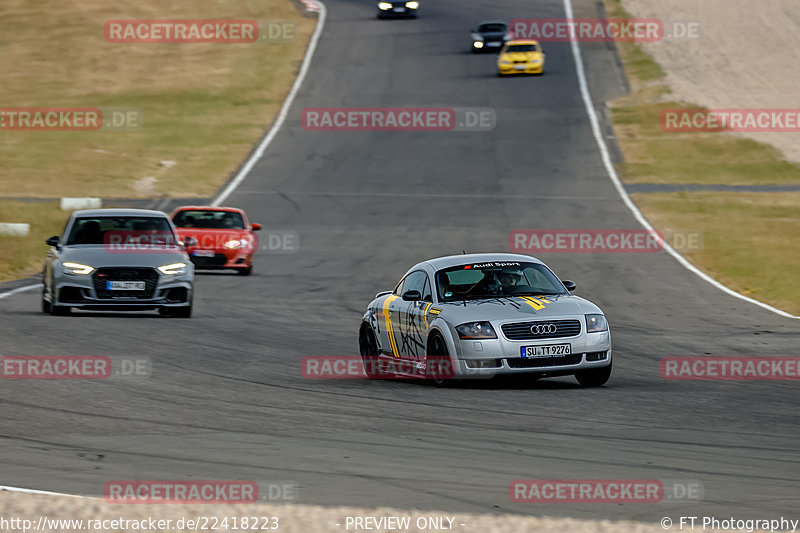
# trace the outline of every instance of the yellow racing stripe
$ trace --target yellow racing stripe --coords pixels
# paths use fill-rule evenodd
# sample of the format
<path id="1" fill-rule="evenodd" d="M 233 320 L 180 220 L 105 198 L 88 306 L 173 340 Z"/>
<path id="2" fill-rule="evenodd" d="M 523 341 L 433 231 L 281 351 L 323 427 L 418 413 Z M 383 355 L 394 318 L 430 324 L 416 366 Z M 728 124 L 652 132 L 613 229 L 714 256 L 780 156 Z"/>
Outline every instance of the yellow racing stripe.
<path id="1" fill-rule="evenodd" d="M 385 300 L 382 307 L 382 313 L 385 321 L 385 325 L 392 355 L 399 358 L 399 351 L 397 347 L 390 315 L 389 305 L 399 297 L 395 295 L 389 295 Z"/>
<path id="2" fill-rule="evenodd" d="M 529 296 L 520 296 L 519 298 L 536 310 L 540 310 L 545 308 L 545 305 L 541 301 L 536 298 Z"/>

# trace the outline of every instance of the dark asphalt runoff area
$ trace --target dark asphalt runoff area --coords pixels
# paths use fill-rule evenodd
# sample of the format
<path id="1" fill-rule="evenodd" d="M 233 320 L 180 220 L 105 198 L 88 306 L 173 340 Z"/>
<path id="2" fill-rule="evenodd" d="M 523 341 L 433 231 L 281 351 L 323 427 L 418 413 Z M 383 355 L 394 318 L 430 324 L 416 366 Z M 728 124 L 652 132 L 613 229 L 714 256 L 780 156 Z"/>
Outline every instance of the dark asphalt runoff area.
<path id="1" fill-rule="evenodd" d="M 284 126 L 256 167 L 225 203 L 243 208 L 267 230 L 295 231 L 300 239 L 297 253 L 258 255 L 252 277 L 221 274 L 198 275 L 194 318 L 187 320 L 162 318 L 155 314 L 74 313 L 66 318 L 42 315 L 37 290 L 0 299 L 0 353 L 7 355 L 102 355 L 151 358 L 151 377 L 89 381 L 0 381 L 0 485 L 100 496 L 106 481 L 133 479 L 204 479 L 289 480 L 299 483 L 301 503 L 659 521 L 662 516 L 693 515 L 760 519 L 795 518 L 800 498 L 799 382 L 795 381 L 666 381 L 659 374 L 660 358 L 687 355 L 799 355 L 800 323 L 731 297 L 685 269 L 666 253 L 612 254 L 550 254 L 538 256 L 606 312 L 613 331 L 615 370 L 608 386 L 582 390 L 571 377 L 529 382 L 472 382 L 446 389 L 408 381 L 308 380 L 300 374 L 300 359 L 310 355 L 356 355 L 360 316 L 377 291 L 392 289 L 407 268 L 423 259 L 462 252 L 507 252 L 509 232 L 515 229 L 640 228 L 606 176 L 579 90 L 574 61 L 568 43 L 548 43 L 545 75 L 497 79 L 494 55 L 469 54 L 469 31 L 479 20 L 565 16 L 561 0 L 440 0 L 425 2 L 417 20 L 376 20 L 373 1 L 329 0 L 327 22 L 309 73 Z M 313 132 L 300 127 L 304 107 L 355 107 L 483 107 L 496 111 L 496 128 L 488 132 Z M 513 503 L 507 491 L 513 479 L 658 479 L 702 483 L 703 500 L 643 504 Z M 624 85 L 613 49 L 604 44 L 582 44 L 589 82 L 599 112 L 605 100 L 621 95 Z M 575 17 L 598 17 L 596 2 L 576 0 Z"/>

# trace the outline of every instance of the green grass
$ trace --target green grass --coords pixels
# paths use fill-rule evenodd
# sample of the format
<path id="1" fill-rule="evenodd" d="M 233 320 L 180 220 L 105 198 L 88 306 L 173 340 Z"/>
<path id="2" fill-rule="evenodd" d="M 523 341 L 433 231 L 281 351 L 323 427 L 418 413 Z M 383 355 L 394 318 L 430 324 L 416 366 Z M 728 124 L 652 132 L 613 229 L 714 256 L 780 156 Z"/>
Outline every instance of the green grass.
<path id="1" fill-rule="evenodd" d="M 634 201 L 651 223 L 666 234 L 673 232 L 702 232 L 705 247 L 700 251 L 685 253 L 686 257 L 705 272 L 735 290 L 793 313 L 800 314 L 800 278 L 790 275 L 800 262 L 800 250 L 790 244 L 800 232 L 800 193 L 679 192 L 681 193 L 633 194 Z M 743 185 L 800 184 L 800 166 L 786 161 L 774 147 L 724 132 L 688 133 L 664 132 L 660 125 L 661 110 L 678 107 L 700 108 L 690 103 L 672 101 L 663 70 L 637 43 L 617 43 L 632 90 L 631 94 L 612 102 L 612 118 L 614 130 L 625 159 L 617 168 L 625 183 L 718 184 Z M 628 17 L 621 0 L 604 0 L 610 17 Z"/>
<path id="2" fill-rule="evenodd" d="M 48 247 L 44 242 L 46 238 L 60 233 L 70 213 L 59 210 L 58 202 L 22 202 L 0 201 L 0 222 L 27 223 L 31 225 L 30 234 L 25 237 L 0 235 L 0 248 L 3 252 L 0 256 L 0 282 L 21 278 L 39 271 L 44 260 Z"/>
<path id="3" fill-rule="evenodd" d="M 703 232 L 703 249 L 698 252 L 683 254 L 705 272 L 738 292 L 772 304 L 794 314 L 800 314 L 800 277 L 792 274 L 800 263 L 800 248 L 788 245 L 792 237 L 800 234 L 800 219 L 797 215 L 800 204 L 800 193 L 681 192 L 674 193 L 636 194 L 632 197 L 654 225 L 663 231 L 690 232 Z"/>
<path id="4" fill-rule="evenodd" d="M 0 33 L 2 37 L 0 107 L 88 107 L 137 109 L 143 114 L 143 125 L 136 130 L 84 132 L 34 132 L 0 131 L 1 197 L 58 198 L 64 196 L 94 196 L 106 198 L 209 197 L 238 166 L 275 117 L 296 76 L 316 20 L 301 15 L 291 0 L 137 0 L 133 2 L 110 2 L 106 0 L 3 0 L 0 4 Z M 296 39 L 288 42 L 235 44 L 117 44 L 105 42 L 102 24 L 110 19 L 233 19 L 294 22 Z M 42 239 L 59 232 L 68 214 L 60 211 L 55 203 L 28 203 L 0 202 L 0 222 L 25 222 L 33 224 L 30 238 L 0 237 L 0 280 L 13 279 L 39 271 L 46 248 Z"/>
<path id="5" fill-rule="evenodd" d="M 0 101 L 4 107 L 114 107 L 140 110 L 144 120 L 142 128 L 119 131 L 74 132 L 27 132 L 3 131 L 0 135 L 0 158 L 3 162 L 3 178 L 0 182 L 0 197 L 51 197 L 83 195 L 110 197 L 210 196 L 240 163 L 276 115 L 296 75 L 316 20 L 302 17 L 290 0 L 233 0 L 221 3 L 215 0 L 140 0 L 122 3 L 103 0 L 4 0 L 0 6 L 0 33 L 2 37 Z M 228 44 L 122 44 L 105 42 L 102 25 L 106 20 L 131 18 L 192 19 L 233 18 L 295 22 L 297 39 L 288 42 Z"/>

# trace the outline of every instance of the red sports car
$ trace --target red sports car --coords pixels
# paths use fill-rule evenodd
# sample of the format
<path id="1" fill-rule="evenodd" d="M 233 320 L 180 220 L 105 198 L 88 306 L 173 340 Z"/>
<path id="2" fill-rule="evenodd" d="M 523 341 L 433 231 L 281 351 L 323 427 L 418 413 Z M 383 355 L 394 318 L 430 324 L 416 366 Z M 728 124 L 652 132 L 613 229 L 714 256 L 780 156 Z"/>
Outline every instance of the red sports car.
<path id="1" fill-rule="evenodd" d="M 233 269 L 243 276 L 251 273 L 253 256 L 258 247 L 258 238 L 254 232 L 261 229 L 261 225 L 248 223 L 245 212 L 237 208 L 201 206 L 182 206 L 174 210 L 171 217 L 179 235 L 185 244 L 187 253 L 197 269 Z"/>

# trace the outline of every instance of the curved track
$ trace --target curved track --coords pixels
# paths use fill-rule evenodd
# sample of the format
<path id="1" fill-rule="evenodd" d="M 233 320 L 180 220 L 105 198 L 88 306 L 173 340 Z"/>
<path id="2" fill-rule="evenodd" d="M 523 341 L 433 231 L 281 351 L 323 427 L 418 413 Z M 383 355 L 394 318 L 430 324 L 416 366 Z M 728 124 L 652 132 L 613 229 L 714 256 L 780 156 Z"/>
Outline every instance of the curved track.
<path id="1" fill-rule="evenodd" d="M 614 333 L 616 368 L 609 386 L 583 391 L 566 378 L 532 384 L 474 383 L 448 390 L 407 382 L 309 381 L 300 376 L 299 361 L 304 355 L 355 354 L 360 316 L 374 292 L 392 287 L 406 267 L 421 259 L 462 251 L 506 251 L 508 231 L 520 228 L 636 228 L 635 220 L 623 205 L 603 169 L 580 96 L 569 44 L 548 44 L 548 72 L 541 78 L 495 79 L 494 56 L 465 53 L 469 29 L 478 19 L 564 16 L 559 0 L 486 2 L 470 0 L 428 2 L 418 20 L 375 20 L 373 1 L 328 1 L 328 22 L 308 76 L 284 126 L 254 170 L 226 202 L 246 209 L 253 221 L 300 233 L 299 253 L 260 256 L 254 276 L 204 275 L 199 278 L 195 318 L 189 321 L 130 315 L 51 317 L 38 313 L 38 294 L 32 291 L 9 296 L 0 303 L 1 354 L 64 354 L 145 355 L 155 361 L 152 379 L 100 382 L 3 381 L 0 385 L 2 484 L 73 493 L 98 494 L 110 479 L 287 479 L 301 483 L 301 502 L 656 520 L 669 513 L 765 518 L 791 514 L 800 500 L 796 405 L 800 397 L 796 382 L 666 382 L 659 377 L 658 360 L 667 355 L 797 355 L 798 323 L 732 298 L 692 275 L 666 254 L 541 256 L 563 277 L 578 281 L 578 293 L 598 303 L 608 314 Z M 508 500 L 508 482 L 518 478 L 645 478 L 701 480 L 706 500 L 693 505 L 516 505 Z M 426 106 L 493 107 L 498 125 L 492 133 L 318 133 L 303 131 L 298 121 L 303 107 Z M 593 92 L 599 97 L 619 93 L 614 56 L 606 46 L 583 46 Z M 597 16 L 592 2 L 579 0 L 575 16 Z"/>

